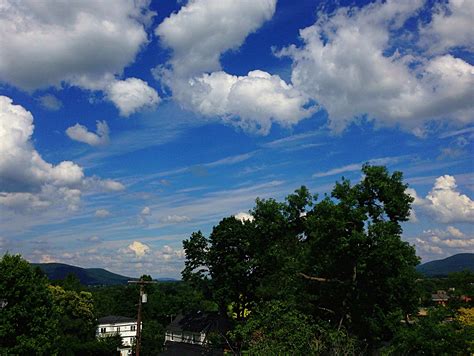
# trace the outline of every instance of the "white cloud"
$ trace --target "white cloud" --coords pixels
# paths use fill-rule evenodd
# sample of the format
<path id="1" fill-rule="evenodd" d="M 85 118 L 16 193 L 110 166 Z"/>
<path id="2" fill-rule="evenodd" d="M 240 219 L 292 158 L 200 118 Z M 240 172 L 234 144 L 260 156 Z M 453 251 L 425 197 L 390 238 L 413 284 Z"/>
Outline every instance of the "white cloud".
<path id="1" fill-rule="evenodd" d="M 59 110 L 62 106 L 62 102 L 52 94 L 47 94 L 42 96 L 41 96 L 37 99 L 42 107 L 46 109 L 51 111 L 55 111 Z"/>
<path id="2" fill-rule="evenodd" d="M 133 61 L 140 48 L 148 42 L 145 27 L 153 14 L 148 11 L 148 1 L 132 1 L 120 0 L 114 1 L 113 6 L 107 1 L 86 0 L 77 2 L 64 1 L 45 1 L 27 0 L 20 2 L 6 0 L 0 8 L 0 49 L 0 80 L 27 90 L 32 90 L 53 85 L 58 86 L 64 81 L 74 85 L 88 82 L 97 82 L 106 77 L 122 73 L 123 68 Z"/>
<path id="3" fill-rule="evenodd" d="M 444 223 L 461 222 L 467 222 L 474 223 L 474 201 L 469 197 L 457 191 L 457 187 L 455 178 L 449 175 L 445 175 L 437 178 L 433 187 L 425 198 L 419 197 L 416 192 L 412 188 L 409 192 L 415 199 L 413 205 L 418 208 L 432 215 L 440 221 Z"/>
<path id="4" fill-rule="evenodd" d="M 109 180 L 103 181 L 96 177 L 85 177 L 83 170 L 80 166 L 70 161 L 63 161 L 56 165 L 46 162 L 34 148 L 31 139 L 34 130 L 33 117 L 30 112 L 26 110 L 21 106 L 13 104 L 11 99 L 0 95 L 0 204 L 16 211 L 38 211 L 57 204 L 66 206 L 70 211 L 78 210 L 82 191 L 97 185 L 116 185 L 120 183 Z"/>
<path id="5" fill-rule="evenodd" d="M 243 222 L 246 221 L 250 221 L 251 223 L 254 219 L 254 218 L 251 214 L 244 212 L 239 212 L 238 214 L 234 215 L 235 219 L 239 220 Z"/>
<path id="6" fill-rule="evenodd" d="M 155 32 L 165 46 L 173 50 L 173 56 L 170 62 L 177 77 L 187 78 L 207 72 L 217 71 L 221 69 L 220 62 L 220 55 L 230 49 L 236 49 L 241 46 L 248 34 L 256 31 L 264 22 L 270 20 L 275 11 L 276 0 L 243 0 L 239 1 L 227 0 L 191 0 L 177 12 L 165 19 L 158 27 Z"/>
<path id="7" fill-rule="evenodd" d="M 470 0 L 450 0 L 449 2 L 437 4 L 431 21 L 420 29 L 422 35 L 421 40 L 421 45 L 433 53 L 439 53 L 456 47 L 460 47 L 469 50 L 474 50 L 474 27 L 472 23 L 474 15 L 474 2 Z"/>
<path id="8" fill-rule="evenodd" d="M 161 250 L 156 251 L 155 253 L 155 257 L 160 260 L 168 261 L 175 260 L 183 260 L 185 257 L 185 253 L 183 249 L 176 249 L 168 245 L 164 245 Z"/>
<path id="9" fill-rule="evenodd" d="M 137 111 L 145 106 L 155 106 L 159 100 L 157 92 L 140 79 L 132 78 L 117 81 L 126 66 L 133 62 L 137 54 L 148 42 L 146 29 L 155 13 L 148 10 L 149 0 L 134 1 L 116 0 L 111 7 L 109 2 L 103 1 L 86 0 L 72 3 L 68 1 L 43 1 L 27 0 L 20 2 L 6 0 L 0 7 L 0 66 L 0 82 L 5 82 L 28 91 L 54 86 L 59 87 L 63 84 L 77 86 L 84 89 L 104 91 L 109 99 L 119 108 L 121 115 L 126 116 Z M 58 101 L 52 95 L 46 95 L 39 99 L 44 107 L 54 109 L 58 108 Z"/>
<path id="10" fill-rule="evenodd" d="M 111 215 L 110 211 L 106 209 L 97 209 L 95 212 L 95 217 L 102 218 L 103 218 L 107 217 Z"/>
<path id="11" fill-rule="evenodd" d="M 141 258 L 142 257 L 150 252 L 150 247 L 138 241 L 134 241 L 126 248 L 130 251 L 134 253 L 137 258 Z"/>
<path id="12" fill-rule="evenodd" d="M 255 70 L 250 72 L 245 76 L 234 76 L 221 71 L 202 75 L 186 82 L 175 84 L 173 92 L 174 96 L 186 107 L 205 116 L 219 116 L 247 131 L 268 134 L 273 122 L 288 127 L 298 123 L 301 119 L 309 117 L 314 112 L 314 108 L 309 109 L 303 108 L 309 99 L 303 95 L 276 75 L 272 75 L 263 71 Z"/>
<path id="13" fill-rule="evenodd" d="M 151 215 L 151 211 L 150 207 L 146 206 L 145 206 L 138 215 L 138 224 L 143 225 L 148 225 L 149 223 L 149 218 Z"/>
<path id="14" fill-rule="evenodd" d="M 96 133 L 89 132 L 86 127 L 77 123 L 77 124 L 66 129 L 66 133 L 70 139 L 77 141 L 85 143 L 93 146 L 106 145 L 109 141 L 109 128 L 106 121 L 96 121 Z"/>
<path id="15" fill-rule="evenodd" d="M 163 45 L 172 49 L 173 53 L 168 67 L 158 67 L 154 72 L 155 76 L 171 88 L 174 98 L 186 108 L 208 117 L 218 117 L 247 131 L 263 134 L 269 133 L 272 122 L 286 127 L 291 126 L 314 113 L 315 108 L 305 108 L 310 99 L 277 76 L 258 70 L 251 71 L 245 76 L 235 76 L 221 71 L 220 56 L 228 50 L 238 48 L 249 34 L 256 31 L 262 24 L 274 15 L 276 0 L 246 0 L 242 1 L 222 0 L 195 0 L 188 2 L 178 13 L 173 14 L 162 22 L 156 31 Z"/>
<path id="16" fill-rule="evenodd" d="M 465 61 L 445 53 L 434 57 L 420 55 L 406 54 L 398 50 L 391 56 L 386 56 L 385 51 L 394 45 L 393 31 L 401 28 L 406 20 L 412 16 L 420 9 L 421 1 L 400 2 L 389 1 L 372 3 L 360 9 L 339 8 L 332 16 L 320 12 L 315 24 L 300 31 L 303 46 L 289 46 L 278 53 L 282 56 L 288 56 L 293 60 L 292 81 L 294 87 L 312 98 L 328 111 L 330 127 L 335 131 L 341 131 L 352 122 L 365 115 L 374 120 L 376 124 L 392 126 L 399 125 L 418 135 L 423 135 L 425 131 L 424 125 L 431 120 L 447 120 L 454 125 L 461 125 L 471 121 L 474 116 L 474 67 Z"/>
<path id="17" fill-rule="evenodd" d="M 121 183 L 117 181 L 110 179 L 102 179 L 97 182 L 100 188 L 107 192 L 112 192 L 121 191 L 125 189 L 125 186 Z"/>
<path id="18" fill-rule="evenodd" d="M 421 235 L 415 239 L 415 244 L 421 253 L 423 257 L 430 257 L 433 255 L 443 255 L 448 256 L 456 253 L 469 252 L 474 252 L 474 236 L 471 234 L 467 234 L 461 231 L 457 228 L 453 226 L 449 226 L 444 230 L 436 229 L 423 231 Z"/>
<path id="19" fill-rule="evenodd" d="M 399 162 L 405 158 L 408 158 L 405 156 L 397 156 L 395 157 L 386 157 L 373 159 L 363 162 L 349 164 L 344 166 L 331 169 L 327 171 L 315 173 L 312 177 L 315 178 L 326 177 L 348 172 L 360 171 L 364 163 L 368 163 L 372 165 L 388 165 L 395 164 Z"/>
<path id="20" fill-rule="evenodd" d="M 156 91 L 148 85 L 145 81 L 135 78 L 129 78 L 125 80 L 117 80 L 112 82 L 107 89 L 107 97 L 116 105 L 120 112 L 120 115 L 124 116 L 128 116 L 145 108 L 154 108 L 161 101 Z"/>
<path id="21" fill-rule="evenodd" d="M 189 222 L 191 219 L 189 217 L 181 215 L 169 215 L 165 217 L 160 219 L 162 222 L 167 223 L 180 223 Z"/>

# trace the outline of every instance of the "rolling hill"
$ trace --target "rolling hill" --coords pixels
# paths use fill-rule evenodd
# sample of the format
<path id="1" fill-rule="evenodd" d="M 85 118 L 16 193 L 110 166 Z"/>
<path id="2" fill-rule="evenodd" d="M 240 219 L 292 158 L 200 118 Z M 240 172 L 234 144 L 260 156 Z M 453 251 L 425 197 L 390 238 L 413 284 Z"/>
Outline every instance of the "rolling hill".
<path id="1" fill-rule="evenodd" d="M 464 270 L 468 270 L 474 273 L 474 253 L 460 253 L 441 260 L 432 261 L 422 264 L 417 267 L 417 271 L 429 277 L 440 276 L 446 276 L 450 273 L 455 272 L 459 272 Z"/>
<path id="2" fill-rule="evenodd" d="M 84 285 L 115 285 L 126 284 L 131 278 L 110 272 L 104 269 L 98 268 L 83 268 L 60 263 L 32 263 L 33 266 L 38 267 L 47 275 L 50 280 L 60 280 L 65 278 L 69 274 L 74 274 L 80 281 Z"/>

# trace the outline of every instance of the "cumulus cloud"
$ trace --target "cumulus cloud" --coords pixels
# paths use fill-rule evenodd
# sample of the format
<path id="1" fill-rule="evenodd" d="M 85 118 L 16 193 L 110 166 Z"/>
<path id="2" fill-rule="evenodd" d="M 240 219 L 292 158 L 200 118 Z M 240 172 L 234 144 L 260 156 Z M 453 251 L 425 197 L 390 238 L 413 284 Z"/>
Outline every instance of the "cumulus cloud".
<path id="1" fill-rule="evenodd" d="M 77 123 L 77 124 L 66 129 L 66 133 L 69 138 L 76 141 L 85 143 L 93 146 L 106 145 L 109 141 L 109 128 L 106 121 L 96 121 L 96 133 L 88 131 L 86 127 Z"/>
<path id="2" fill-rule="evenodd" d="M 37 99 L 41 106 L 46 109 L 52 111 L 56 111 L 62 108 L 62 102 L 52 94 L 47 94 L 42 96 L 41 96 Z"/>
<path id="3" fill-rule="evenodd" d="M 129 79 L 113 81 L 107 88 L 107 97 L 118 107 L 121 116 L 128 116 L 136 112 L 146 108 L 154 108 L 161 101 L 156 91 L 148 85 L 145 81 L 135 78 L 127 78 Z"/>
<path id="4" fill-rule="evenodd" d="M 111 215 L 110 211 L 106 209 L 97 209 L 95 212 L 95 217 L 102 218 L 103 218 L 107 217 Z"/>
<path id="5" fill-rule="evenodd" d="M 457 186 L 455 178 L 449 175 L 445 175 L 437 178 L 433 187 L 425 198 L 419 197 L 416 192 L 412 188 L 407 192 L 415 198 L 413 205 L 417 210 L 418 208 L 427 213 L 434 216 L 437 220 L 444 223 L 461 222 L 467 222 L 474 223 L 474 201 L 468 196 L 457 191 Z"/>
<path id="6" fill-rule="evenodd" d="M 279 56 L 288 56 L 293 60 L 292 81 L 294 87 L 312 98 L 328 112 L 330 127 L 335 131 L 341 131 L 352 122 L 366 115 L 379 125 L 400 126 L 422 136 L 425 130 L 424 125 L 431 120 L 448 120 L 452 124 L 464 124 L 472 120 L 474 111 L 474 66 L 445 52 L 435 56 L 427 56 L 413 52 L 406 54 L 402 48 L 397 48 L 393 36 L 411 16 L 415 15 L 422 5 L 422 1 L 398 2 L 397 1 L 374 2 L 360 9 L 339 8 L 334 14 L 318 13 L 318 19 L 315 24 L 300 31 L 302 46 L 292 45 L 278 52 Z M 394 45 L 396 50 L 387 56 L 387 50 L 393 49 Z M 472 11 L 467 17 L 472 18 Z"/>
<path id="7" fill-rule="evenodd" d="M 202 75 L 184 83 L 180 83 L 174 86 L 173 94 L 185 106 L 205 116 L 220 116 L 226 121 L 233 123 L 247 131 L 268 134 L 273 122 L 287 127 L 295 124 L 314 113 L 315 108 L 304 108 L 309 99 L 303 95 L 276 75 L 272 75 L 263 71 L 255 70 L 250 72 L 245 76 L 236 76 L 220 71 Z"/>
<path id="8" fill-rule="evenodd" d="M 85 177 L 83 170 L 80 166 L 70 161 L 63 161 L 56 165 L 46 162 L 34 148 L 31 139 L 34 130 L 33 117 L 30 112 L 18 105 L 14 105 L 11 99 L 5 96 L 0 96 L 0 204 L 15 211 L 40 210 L 56 204 L 64 205 L 71 211 L 78 210 L 82 191 L 97 185 L 116 185 L 120 183 L 109 180 L 104 181 L 96 177 Z"/>
<path id="9" fill-rule="evenodd" d="M 173 57 L 170 62 L 176 74 L 180 77 L 191 77 L 206 72 L 217 71 L 221 69 L 220 62 L 220 55 L 229 49 L 237 49 L 249 34 L 256 31 L 264 22 L 270 20 L 275 11 L 276 0 L 244 0 L 240 1 L 224 0 L 191 0 L 176 13 L 174 13 L 164 20 L 157 28 L 155 32 L 165 46 L 173 50 Z"/>
<path id="10" fill-rule="evenodd" d="M 238 214 L 234 215 L 234 218 L 243 222 L 246 221 L 250 221 L 251 223 L 254 219 L 254 218 L 251 214 L 244 212 L 239 212 Z"/>
<path id="11" fill-rule="evenodd" d="M 431 52 L 436 53 L 442 52 L 457 47 L 463 48 L 471 51 L 474 50 L 474 27 L 472 24 L 472 20 L 474 13 L 474 2 L 469 0 L 450 0 L 449 2 L 436 4 L 431 22 L 421 27 L 420 31 L 422 35 L 420 44 Z"/>
<path id="12" fill-rule="evenodd" d="M 467 234 L 453 226 L 449 226 L 444 230 L 440 229 L 426 230 L 418 237 L 415 238 L 415 245 L 423 257 L 433 257 L 433 255 L 442 255 L 447 256 L 452 254 L 465 252 L 470 253 L 474 252 L 474 236 L 471 234 Z"/>
<path id="13" fill-rule="evenodd" d="M 10 83 L 20 88 L 28 90 L 51 86 L 58 86 L 64 81 L 74 84 L 83 80 L 98 81 L 107 75 L 120 74 L 125 66 L 132 62 L 140 49 L 148 41 L 144 25 L 149 21 L 151 14 L 147 9 L 148 1 L 129 1 L 121 0 L 115 1 L 112 8 L 108 2 L 89 0 L 71 3 L 70 1 L 57 1 L 53 4 L 49 1 L 26 0 L 21 2 L 7 0 L 0 9 L 1 14 L 0 19 L 0 49 L 0 80 Z"/>
<path id="14" fill-rule="evenodd" d="M 150 247 L 138 241 L 132 241 L 134 242 L 129 245 L 128 245 L 127 249 L 133 253 L 134 253 L 137 258 L 141 258 L 142 257 L 150 252 Z"/>
<path id="15" fill-rule="evenodd" d="M 154 72 L 155 76 L 167 85 L 172 91 L 174 99 L 181 103 L 185 108 L 209 117 L 218 117 L 247 131 L 263 134 L 267 134 L 273 122 L 286 126 L 290 126 L 311 115 L 316 109 L 307 107 L 310 99 L 277 76 L 258 70 L 251 71 L 245 76 L 237 76 L 221 71 L 220 56 L 226 51 L 238 48 L 249 34 L 254 32 L 274 15 L 276 0 L 241 1 L 221 0 L 194 0 L 189 2 L 177 13 L 173 14 L 162 22 L 155 32 L 160 38 L 163 45 L 172 49 L 173 53 L 167 67 L 159 67 Z"/>
<path id="16" fill-rule="evenodd" d="M 72 3 L 68 1 L 43 1 L 27 0 L 20 2 L 7 0 L 0 8 L 0 49 L 0 81 L 8 83 L 28 91 L 54 86 L 59 87 L 64 83 L 90 90 L 102 90 L 119 109 L 122 115 L 126 116 L 136 111 L 145 104 L 150 104 L 150 96 L 156 101 L 157 93 L 138 78 L 130 78 L 125 81 L 115 80 L 122 75 L 124 68 L 133 61 L 140 49 L 148 43 L 146 29 L 155 13 L 148 10 L 149 0 L 138 1 L 116 0 L 111 8 L 109 2 L 89 0 Z M 132 90 L 134 98 L 128 98 L 119 91 L 125 84 L 127 88 Z M 55 105 L 50 97 L 46 97 L 43 102 Z"/>

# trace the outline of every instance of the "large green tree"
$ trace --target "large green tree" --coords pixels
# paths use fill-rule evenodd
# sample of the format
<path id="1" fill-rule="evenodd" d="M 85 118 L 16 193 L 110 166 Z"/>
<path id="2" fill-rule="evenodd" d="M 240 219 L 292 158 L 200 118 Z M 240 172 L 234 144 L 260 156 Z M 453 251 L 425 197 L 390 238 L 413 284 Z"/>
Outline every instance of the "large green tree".
<path id="1" fill-rule="evenodd" d="M 307 215 L 306 235 L 307 263 L 305 272 L 301 275 L 308 280 L 308 292 L 313 296 L 314 314 L 331 321 L 337 327 L 343 326 L 373 346 L 381 339 L 389 338 L 390 323 L 395 318 L 415 311 L 418 299 L 415 267 L 419 262 L 413 247 L 401 240 L 402 227 L 401 223 L 408 220 L 410 213 L 410 205 L 413 199 L 405 192 L 407 187 L 402 180 L 402 175 L 399 171 L 391 174 L 383 167 L 364 165 L 362 181 L 354 185 L 344 179 L 335 185 L 331 195 L 315 205 Z"/>
<path id="2" fill-rule="evenodd" d="M 280 301 L 300 312 L 311 315 L 315 320 L 328 322 L 335 330 L 347 330 L 372 347 L 391 337 L 392 325 L 416 310 L 419 296 L 417 291 L 415 267 L 419 262 L 413 247 L 401 240 L 402 223 L 409 218 L 412 199 L 406 192 L 407 187 L 400 172 L 389 173 L 385 167 L 364 165 L 362 180 L 353 186 L 346 178 L 336 184 L 331 194 L 318 202 L 305 187 L 301 187 L 283 201 L 257 199 L 251 221 L 241 222 L 232 217 L 223 219 L 213 230 L 208 239 L 201 232 L 193 233 L 189 240 L 184 241 L 186 259 L 183 277 L 210 292 L 223 311 L 226 305 L 232 305 L 237 311 L 237 319 L 244 320 L 246 308 L 255 309 L 264 302 Z"/>
<path id="3" fill-rule="evenodd" d="M 30 264 L 18 255 L 5 254 L 0 261 L 0 298 L 3 306 L 0 310 L 0 355 L 52 355 L 57 354 L 56 343 L 58 336 L 58 325 L 52 295 L 48 289 L 48 281 L 37 269 L 33 269 Z"/>

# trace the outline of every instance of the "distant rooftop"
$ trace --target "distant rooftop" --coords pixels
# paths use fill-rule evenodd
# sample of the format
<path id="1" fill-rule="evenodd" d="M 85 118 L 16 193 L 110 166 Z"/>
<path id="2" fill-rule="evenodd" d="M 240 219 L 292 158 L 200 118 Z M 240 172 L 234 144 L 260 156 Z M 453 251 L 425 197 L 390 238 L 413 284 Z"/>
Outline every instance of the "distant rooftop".
<path id="1" fill-rule="evenodd" d="M 215 313 L 211 313 L 196 312 L 183 315 L 179 315 L 170 323 L 166 329 L 167 331 L 176 332 L 181 332 L 185 331 L 190 332 L 205 332 L 214 331 L 225 332 L 230 329 L 229 321 Z"/>
<path id="2" fill-rule="evenodd" d="M 121 316 L 109 315 L 111 316 L 106 316 L 98 319 L 98 323 L 101 324 L 114 324 L 123 323 L 136 322 L 136 318 L 132 318 Z"/>

